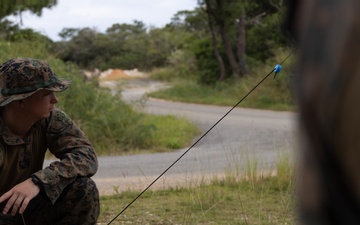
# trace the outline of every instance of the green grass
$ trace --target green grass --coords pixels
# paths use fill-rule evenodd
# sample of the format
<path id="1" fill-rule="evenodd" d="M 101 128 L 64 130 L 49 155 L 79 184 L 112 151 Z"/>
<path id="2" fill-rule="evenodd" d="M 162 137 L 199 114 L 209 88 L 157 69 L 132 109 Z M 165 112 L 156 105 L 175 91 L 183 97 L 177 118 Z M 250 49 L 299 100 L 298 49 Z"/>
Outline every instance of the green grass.
<path id="1" fill-rule="evenodd" d="M 274 225 L 287 224 L 296 224 L 297 218 L 295 191 L 295 182 L 296 173 L 292 156 L 289 151 L 283 150 L 278 152 L 274 168 L 264 171 L 259 166 L 265 162 L 256 157 L 251 157 L 245 151 L 236 161 L 236 166 L 227 168 L 223 174 L 215 174 L 208 176 L 203 175 L 196 176 L 190 175 L 191 179 L 181 185 L 167 188 L 159 189 L 154 186 L 149 189 L 131 205 L 127 207 L 130 202 L 137 198 L 141 191 L 128 190 L 109 196 L 100 196 L 101 208 L 98 224 L 107 224 L 111 221 L 126 207 L 125 211 L 110 224 L 186 224 L 190 225 L 207 224 Z"/>
<path id="2" fill-rule="evenodd" d="M 178 149 L 184 146 L 188 146 L 191 142 L 194 137 L 199 134 L 199 129 L 184 118 L 179 118 L 172 115 L 161 116 L 157 115 L 147 115 L 143 121 L 145 126 L 153 126 L 155 134 L 153 136 L 158 138 L 153 138 L 151 143 L 152 149 L 156 150 L 157 152 L 161 151 L 165 151 L 168 149 Z"/>
<path id="3" fill-rule="evenodd" d="M 200 182 L 200 186 L 188 185 L 184 187 L 172 188 L 164 190 L 149 190 L 140 197 L 117 218 L 112 224 L 229 224 L 294 224 L 296 219 L 295 214 L 295 201 L 293 189 L 294 183 L 294 176 L 292 168 L 288 161 L 284 157 L 277 164 L 278 171 L 276 175 L 271 175 L 270 172 L 261 175 L 257 173 L 256 175 L 248 171 L 244 173 L 227 173 L 222 177 L 215 176 L 208 182 Z M 129 190 L 112 196 L 101 196 L 101 212 L 98 224 L 107 224 L 137 196 L 139 192 Z M 257 167 L 253 165 L 249 167 Z"/>
<path id="4" fill-rule="evenodd" d="M 244 77 L 237 80 L 233 80 L 226 82 L 219 82 L 212 86 L 200 85 L 195 80 L 187 79 L 185 80 L 173 79 L 174 85 L 170 88 L 165 89 L 155 92 L 149 94 L 150 97 L 193 103 L 229 106 L 233 106 L 241 99 L 265 77 L 268 73 L 272 71 L 275 65 L 285 59 L 288 55 L 290 51 L 281 50 L 276 53 L 276 57 L 261 65 L 252 68 L 249 76 Z M 283 65 L 282 71 L 277 76 L 274 80 L 272 74 L 241 103 L 240 107 L 286 111 L 294 111 L 294 105 L 291 69 L 294 59 L 290 58 Z M 166 70 L 155 70 L 152 76 L 164 80 L 169 80 L 172 75 L 170 69 Z M 168 77 L 166 78 L 166 72 Z"/>

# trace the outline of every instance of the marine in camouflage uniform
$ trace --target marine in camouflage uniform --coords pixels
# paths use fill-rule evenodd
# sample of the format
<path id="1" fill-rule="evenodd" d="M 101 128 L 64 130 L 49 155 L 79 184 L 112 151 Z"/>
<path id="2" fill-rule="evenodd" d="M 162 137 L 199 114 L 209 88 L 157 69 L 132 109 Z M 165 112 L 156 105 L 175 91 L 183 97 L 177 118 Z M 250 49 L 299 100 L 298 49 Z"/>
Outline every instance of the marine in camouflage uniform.
<path id="1" fill-rule="evenodd" d="M 297 76 L 295 83 L 299 109 L 301 137 L 300 148 L 300 175 L 298 180 L 300 216 L 300 224 L 360 224 L 360 106 L 359 102 L 360 88 L 360 0 L 304 0 L 302 1 L 289 1 L 290 5 L 289 26 L 297 40 L 299 54 Z"/>
<path id="2" fill-rule="evenodd" d="M 9 104 L 18 101 L 24 101 L 42 90 L 46 90 L 50 93 L 65 91 L 71 82 L 57 78 L 56 74 L 52 72 L 47 62 L 35 59 L 23 58 L 16 58 L 3 63 L 0 68 L 0 193 L 0 224 L 34 224 L 38 225 L 61 224 L 87 224 L 95 224 L 99 215 L 99 194 L 94 182 L 90 177 L 96 173 L 98 166 L 97 158 L 94 150 L 85 135 L 64 112 L 56 108 L 51 109 L 47 117 L 35 122 L 24 137 L 17 135 L 9 128 L 4 120 L 3 112 Z M 31 200 L 22 214 L 10 215 L 11 209 L 5 214 L 1 213 L 11 198 L 4 199 L 6 194 L 17 185 L 30 179 L 34 184 L 38 185 L 39 193 Z M 43 169 L 44 157 L 47 150 L 59 159 Z M 57 100 L 54 94 L 54 104 Z"/>

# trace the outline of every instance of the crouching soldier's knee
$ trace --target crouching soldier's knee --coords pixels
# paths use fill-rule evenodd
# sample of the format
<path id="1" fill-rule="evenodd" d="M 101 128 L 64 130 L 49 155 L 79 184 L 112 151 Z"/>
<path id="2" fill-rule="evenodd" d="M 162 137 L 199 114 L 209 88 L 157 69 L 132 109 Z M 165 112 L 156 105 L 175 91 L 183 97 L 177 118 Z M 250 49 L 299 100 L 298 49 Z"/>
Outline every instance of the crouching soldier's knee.
<path id="1" fill-rule="evenodd" d="M 24 214 L 24 219 L 30 224 L 45 225 L 49 224 L 56 225 L 87 225 L 96 224 L 100 211 L 98 190 L 94 181 L 88 177 L 78 177 L 77 179 L 66 187 L 53 205 L 52 203 L 42 190 L 39 195 L 31 201 L 27 209 Z M 21 224 L 22 218 L 18 215 L 16 220 Z"/>
<path id="2" fill-rule="evenodd" d="M 64 225 L 65 224 L 95 224 L 98 218 L 100 210 L 99 201 L 99 193 L 95 183 L 91 178 L 85 177 L 79 177 L 70 185 L 64 191 L 64 196 L 61 196 L 62 199 L 58 199 L 63 202 L 59 205 L 63 205 L 66 210 L 68 214 L 65 216 L 69 219 L 65 221 Z M 77 223 L 73 222 L 77 220 Z M 78 220 L 81 218 L 81 221 Z"/>

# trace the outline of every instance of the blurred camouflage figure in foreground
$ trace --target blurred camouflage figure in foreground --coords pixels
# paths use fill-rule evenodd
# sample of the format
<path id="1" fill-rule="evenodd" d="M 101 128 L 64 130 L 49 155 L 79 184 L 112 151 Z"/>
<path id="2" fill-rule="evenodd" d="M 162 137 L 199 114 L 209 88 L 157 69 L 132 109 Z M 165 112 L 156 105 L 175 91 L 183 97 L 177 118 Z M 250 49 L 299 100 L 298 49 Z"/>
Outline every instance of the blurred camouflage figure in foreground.
<path id="1" fill-rule="evenodd" d="M 360 224 L 360 106 L 359 102 L 360 90 L 360 0 L 303 0 L 301 1 L 289 1 L 290 6 L 288 24 L 297 41 L 299 57 L 297 66 L 296 93 L 299 107 L 301 136 L 299 153 L 300 157 L 300 176 L 298 180 L 298 198 L 301 224 Z"/>
<path id="2" fill-rule="evenodd" d="M 56 74 L 52 72 L 47 62 L 35 59 L 21 58 L 16 58 L 3 63 L 0 67 L 0 224 L 12 225 L 14 224 L 57 225 L 86 225 L 95 224 L 99 215 L 99 195 L 95 183 L 90 177 L 96 173 L 98 166 L 98 162 L 93 148 L 84 134 L 63 111 L 54 107 L 58 100 L 54 93 L 66 90 L 70 82 L 62 79 L 58 79 Z M 44 157 L 47 150 L 60 160 L 53 162 L 48 166 L 43 168 Z"/>

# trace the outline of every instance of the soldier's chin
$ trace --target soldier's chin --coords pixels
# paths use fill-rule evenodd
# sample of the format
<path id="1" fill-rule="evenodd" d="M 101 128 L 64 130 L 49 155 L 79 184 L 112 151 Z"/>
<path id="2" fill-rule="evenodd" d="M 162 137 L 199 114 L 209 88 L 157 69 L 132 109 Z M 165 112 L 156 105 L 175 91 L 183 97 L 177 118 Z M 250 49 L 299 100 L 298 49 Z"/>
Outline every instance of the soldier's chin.
<path id="1" fill-rule="evenodd" d="M 44 119 L 48 118 L 51 114 L 51 111 L 47 113 L 45 113 L 37 120 L 39 121 L 43 119 Z"/>

